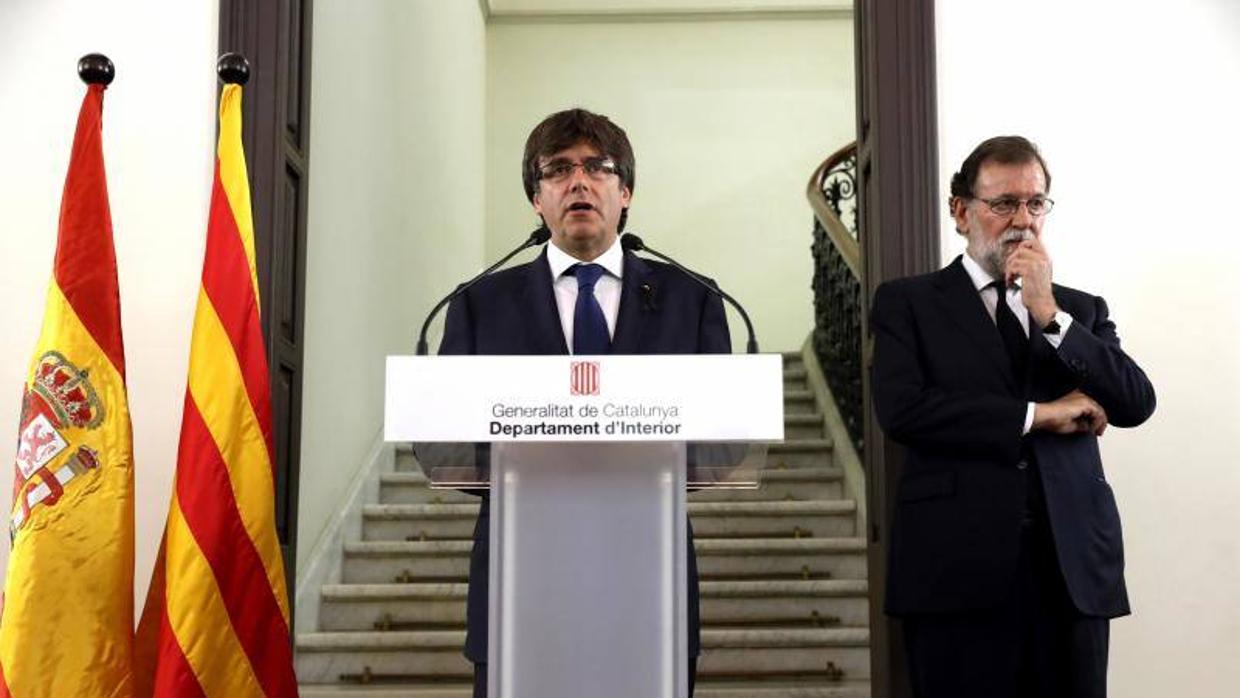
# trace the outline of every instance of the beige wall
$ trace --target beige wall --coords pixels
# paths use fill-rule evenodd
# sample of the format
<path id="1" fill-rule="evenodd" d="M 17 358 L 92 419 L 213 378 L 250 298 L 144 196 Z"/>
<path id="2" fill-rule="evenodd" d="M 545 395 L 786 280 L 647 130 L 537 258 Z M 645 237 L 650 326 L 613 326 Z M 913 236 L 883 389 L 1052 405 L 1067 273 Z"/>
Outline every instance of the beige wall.
<path id="1" fill-rule="evenodd" d="M 305 360 L 297 563 L 301 569 L 378 436 L 382 424 L 384 355 L 412 352 L 421 319 L 439 297 L 481 266 L 483 248 L 485 27 L 478 3 L 431 0 L 370 2 L 320 1 L 315 3 L 306 295 Z"/>
<path id="2" fill-rule="evenodd" d="M 11 483 L 21 389 L 41 323 L 45 293 L 50 279 L 60 200 L 76 119 L 85 88 L 74 71 L 79 56 L 102 51 L 115 62 L 117 78 L 105 95 L 103 137 L 121 294 L 129 395 L 134 438 L 137 530 L 135 592 L 141 604 L 167 512 L 185 387 L 189 337 L 201 269 L 214 151 L 218 0 L 172 3 L 154 1 L 106 3 L 75 0 L 0 2 L 0 137 L 0 329 L 0 482 Z M 0 537 L 0 568 L 7 562 L 8 535 Z"/>
<path id="3" fill-rule="evenodd" d="M 629 133 L 637 158 L 637 184 L 628 227 L 652 245 L 715 279 L 749 309 L 764 350 L 798 349 L 812 327 L 811 211 L 803 193 L 811 172 L 827 155 L 855 138 L 852 20 L 846 16 L 837 19 L 796 17 L 780 19 L 722 19 L 703 21 L 496 22 L 487 31 L 487 256 L 498 257 L 537 225 L 520 184 L 520 161 L 525 138 L 532 127 L 548 113 L 578 105 L 609 115 Z M 730 313 L 735 351 L 744 350 L 743 324 Z"/>
<path id="4" fill-rule="evenodd" d="M 1175 696 L 1218 698 L 1235 695 L 1240 676 L 1240 604 L 1235 596 L 1239 585 L 1240 476 L 1234 435 L 1240 419 L 1240 316 L 1233 287 L 1240 250 L 1232 207 L 1236 199 L 1240 112 L 1234 76 L 1240 75 L 1240 9 L 1229 0 L 1197 0 L 1188 3 L 1044 2 L 1033 11 L 1028 3 L 959 0 L 939 3 L 939 91 L 941 183 L 945 200 L 950 175 L 979 140 L 1000 133 L 1022 133 L 1039 143 L 1050 164 L 1057 207 L 1046 224 L 1045 241 L 1055 263 L 1055 280 L 1102 294 L 1109 303 L 1126 349 L 1142 364 L 1156 386 L 1160 406 L 1149 423 L 1135 430 L 1110 430 L 1102 440 L 1104 461 L 1124 516 L 1128 580 L 1135 615 L 1112 624 L 1111 695 L 1137 698 Z M 943 262 L 962 252 L 963 242 L 944 217 Z"/>

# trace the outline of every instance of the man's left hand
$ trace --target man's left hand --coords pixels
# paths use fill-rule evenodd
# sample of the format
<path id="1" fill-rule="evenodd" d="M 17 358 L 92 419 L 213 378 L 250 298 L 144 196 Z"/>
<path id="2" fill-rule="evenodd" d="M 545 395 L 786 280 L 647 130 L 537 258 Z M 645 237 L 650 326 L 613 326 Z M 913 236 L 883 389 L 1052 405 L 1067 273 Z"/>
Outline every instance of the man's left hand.
<path id="1" fill-rule="evenodd" d="M 1020 278 L 1023 303 L 1038 326 L 1045 326 L 1051 321 L 1058 310 L 1052 291 L 1052 264 L 1049 256 L 1039 239 L 1035 238 L 1020 242 L 1016 250 L 1009 255 L 1005 261 L 1005 282 L 1009 284 L 1016 278 Z"/>

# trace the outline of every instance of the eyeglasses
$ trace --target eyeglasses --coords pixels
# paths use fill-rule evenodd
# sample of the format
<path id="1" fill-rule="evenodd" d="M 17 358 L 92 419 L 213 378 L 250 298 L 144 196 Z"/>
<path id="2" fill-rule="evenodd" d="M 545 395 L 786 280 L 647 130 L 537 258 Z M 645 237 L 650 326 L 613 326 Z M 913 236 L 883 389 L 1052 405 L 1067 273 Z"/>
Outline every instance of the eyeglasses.
<path id="1" fill-rule="evenodd" d="M 539 179 L 557 182 L 565 181 L 570 177 L 579 166 L 587 176 L 596 180 L 602 180 L 619 172 L 618 168 L 614 161 L 607 157 L 595 157 L 586 159 L 579 163 L 566 160 L 553 160 L 539 167 Z"/>
<path id="2" fill-rule="evenodd" d="M 987 205 L 992 213 L 1002 216 L 1012 216 L 1018 211 L 1021 204 L 1025 205 L 1030 215 L 1035 217 L 1047 214 L 1053 209 L 1055 202 L 1049 198 L 1038 196 L 1028 199 L 1020 199 L 1013 197 L 1005 196 L 990 199 L 976 198 Z"/>

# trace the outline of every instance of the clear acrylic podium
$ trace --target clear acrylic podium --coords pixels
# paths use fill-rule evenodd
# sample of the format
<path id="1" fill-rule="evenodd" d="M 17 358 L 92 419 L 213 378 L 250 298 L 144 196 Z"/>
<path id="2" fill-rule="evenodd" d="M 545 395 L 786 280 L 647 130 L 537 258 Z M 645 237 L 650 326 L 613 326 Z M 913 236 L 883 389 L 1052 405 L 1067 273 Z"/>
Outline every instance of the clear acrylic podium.
<path id="1" fill-rule="evenodd" d="M 783 438 L 782 367 L 779 355 L 715 356 L 502 357 L 389 357 L 385 439 L 415 442 L 415 454 L 434 487 L 490 490 L 489 666 L 488 689 L 492 698 L 683 698 L 687 693 L 687 544 L 685 499 L 687 487 L 755 487 L 767 442 Z"/>

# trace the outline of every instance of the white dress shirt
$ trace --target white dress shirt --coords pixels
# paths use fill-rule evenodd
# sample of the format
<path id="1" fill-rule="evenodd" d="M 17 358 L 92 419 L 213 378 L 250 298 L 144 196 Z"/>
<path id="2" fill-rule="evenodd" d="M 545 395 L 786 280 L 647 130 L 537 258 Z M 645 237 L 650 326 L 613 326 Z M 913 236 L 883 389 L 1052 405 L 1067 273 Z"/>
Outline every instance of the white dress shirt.
<path id="1" fill-rule="evenodd" d="M 963 257 L 963 265 L 978 292 L 992 320 L 995 321 L 999 293 L 997 288 L 989 285 L 995 281 L 967 252 Z M 1006 290 L 1006 302 L 1028 337 L 1030 317 L 1022 298 L 1020 278 Z M 1072 316 L 1061 310 L 1056 313 L 1054 320 L 1060 325 L 1060 333 L 1042 335 L 1057 351 L 1072 321 Z M 1032 426 L 1036 407 L 1034 402 L 1029 402 L 1022 434 L 1027 434 Z"/>
<path id="2" fill-rule="evenodd" d="M 575 276 L 565 275 L 565 271 L 574 265 L 584 263 L 551 243 L 547 247 L 547 255 L 558 312 L 567 347 L 572 353 L 574 312 L 578 293 L 578 283 Z M 605 271 L 594 286 L 594 294 L 602 309 L 608 329 L 609 337 L 614 337 L 622 288 L 623 251 L 618 236 L 609 249 L 591 262 L 602 266 Z"/>

